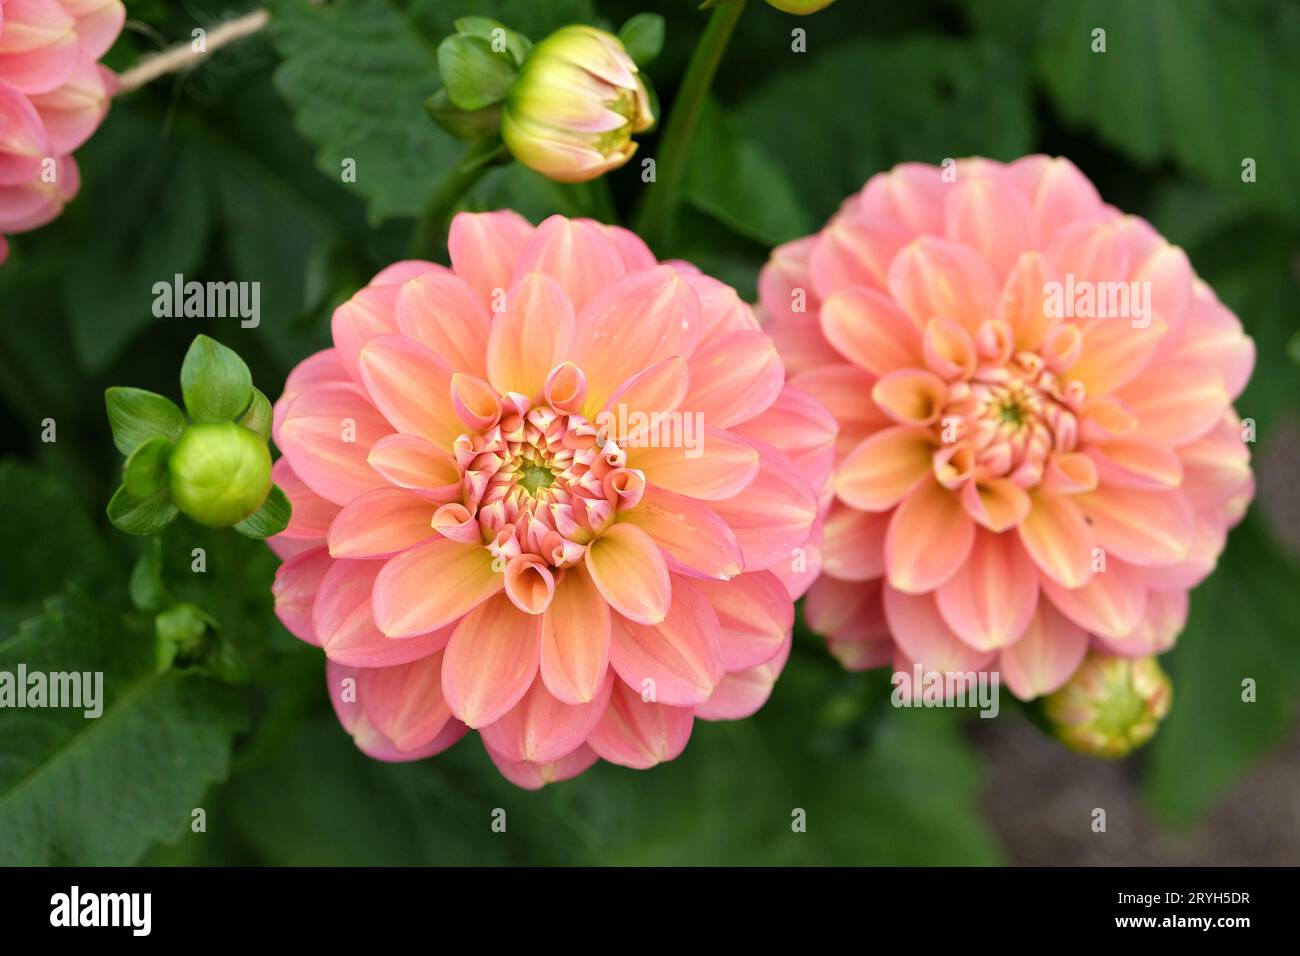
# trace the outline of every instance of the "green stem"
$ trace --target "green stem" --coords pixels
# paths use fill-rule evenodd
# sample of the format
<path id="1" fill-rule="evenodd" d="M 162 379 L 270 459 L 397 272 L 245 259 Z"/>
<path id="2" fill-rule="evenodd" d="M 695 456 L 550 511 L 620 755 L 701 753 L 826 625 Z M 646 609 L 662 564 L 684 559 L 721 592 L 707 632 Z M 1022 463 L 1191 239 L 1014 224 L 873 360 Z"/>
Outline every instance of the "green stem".
<path id="1" fill-rule="evenodd" d="M 659 253 L 671 241 L 676 210 L 690 148 L 709 89 L 725 52 L 728 42 L 745 6 L 745 0 L 721 0 L 714 10 L 693 54 L 662 135 L 656 156 L 656 179 L 645 195 L 636 220 L 636 230 L 649 245 Z"/>
<path id="2" fill-rule="evenodd" d="M 410 248 L 411 257 L 433 260 L 444 251 L 447 230 L 452 211 L 461 198 L 479 181 L 497 159 L 505 155 L 505 147 L 497 137 L 492 136 L 474 143 L 439 183 L 430 197 L 413 233 Z"/>

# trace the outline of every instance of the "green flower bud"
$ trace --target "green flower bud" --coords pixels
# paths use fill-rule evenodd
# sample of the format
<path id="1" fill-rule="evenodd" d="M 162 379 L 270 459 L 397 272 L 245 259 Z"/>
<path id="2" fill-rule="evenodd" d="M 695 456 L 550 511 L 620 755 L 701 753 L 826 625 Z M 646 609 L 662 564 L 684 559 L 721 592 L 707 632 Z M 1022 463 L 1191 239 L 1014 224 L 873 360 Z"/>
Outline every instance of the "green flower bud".
<path id="1" fill-rule="evenodd" d="M 799 15 L 807 15 L 818 11 L 830 5 L 835 0 L 766 0 L 770 5 L 784 12 Z"/>
<path id="2" fill-rule="evenodd" d="M 1072 749 L 1089 755 L 1115 758 L 1124 756 L 1150 739 L 1169 710 L 1172 698 L 1172 682 L 1153 657 L 1128 659 L 1093 653 L 1089 655 L 1065 686 L 1048 697 L 1044 704 L 1044 714 L 1059 739 Z"/>
<path id="3" fill-rule="evenodd" d="M 272 464 L 267 444 L 253 431 L 233 423 L 199 423 L 188 426 L 174 445 L 168 464 L 170 497 L 180 511 L 202 524 L 214 527 L 230 526 L 254 513 L 266 499 L 272 484 L 271 474 Z"/>
<path id="4" fill-rule="evenodd" d="M 648 92 L 635 64 L 617 37 L 589 26 L 578 25 L 561 28 L 533 47 L 506 97 L 500 134 L 515 159 L 552 179 L 564 182 L 579 182 L 593 179 L 627 162 L 638 146 L 630 137 L 654 125 Z"/>

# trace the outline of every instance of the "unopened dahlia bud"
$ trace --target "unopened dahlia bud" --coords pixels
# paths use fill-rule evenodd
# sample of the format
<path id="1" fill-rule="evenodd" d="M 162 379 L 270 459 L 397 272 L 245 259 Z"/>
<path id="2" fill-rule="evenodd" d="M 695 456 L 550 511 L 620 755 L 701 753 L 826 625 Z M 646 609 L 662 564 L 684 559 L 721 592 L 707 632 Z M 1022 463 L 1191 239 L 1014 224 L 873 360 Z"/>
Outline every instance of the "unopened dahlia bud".
<path id="1" fill-rule="evenodd" d="M 170 499 L 180 511 L 202 524 L 214 527 L 225 527 L 236 523 L 257 511 L 266 499 L 272 484 L 272 463 L 266 443 L 253 431 L 235 423 L 197 423 L 186 428 L 176 443 L 168 461 Z"/>
<path id="2" fill-rule="evenodd" d="M 1044 712 L 1059 739 L 1075 750 L 1095 756 L 1121 757 L 1145 743 L 1153 736 L 1172 703 L 1172 683 L 1154 657 L 1131 659 L 1092 654 L 1085 660 L 1068 683 L 1045 700 Z"/>
<path id="3" fill-rule="evenodd" d="M 799 15 L 811 14 L 827 7 L 832 4 L 835 0 L 767 0 L 770 5 L 784 12 Z"/>
<path id="4" fill-rule="evenodd" d="M 592 27 L 577 25 L 560 29 L 537 44 L 528 55 L 506 99 L 501 132 L 506 145 L 517 160 L 548 177 L 563 182 L 587 181 L 626 163 L 637 149 L 631 134 L 649 129 L 654 123 L 648 92 L 635 64 L 617 37 Z"/>

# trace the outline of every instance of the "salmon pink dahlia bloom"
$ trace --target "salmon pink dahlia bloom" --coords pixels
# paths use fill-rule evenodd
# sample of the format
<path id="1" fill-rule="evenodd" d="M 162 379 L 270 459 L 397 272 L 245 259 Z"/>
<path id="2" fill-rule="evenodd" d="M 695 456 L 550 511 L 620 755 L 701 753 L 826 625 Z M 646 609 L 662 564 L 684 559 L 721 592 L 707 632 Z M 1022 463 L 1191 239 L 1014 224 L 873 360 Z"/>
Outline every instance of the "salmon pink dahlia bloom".
<path id="1" fill-rule="evenodd" d="M 1195 275 L 1183 251 L 1162 239 L 1149 223 L 1104 204 L 1092 184 L 1067 160 L 1032 155 L 1007 165 L 974 158 L 944 169 L 908 163 L 871 179 L 818 234 L 777 248 L 761 279 L 761 305 L 796 386 L 820 399 L 840 421 L 833 503 L 824 518 L 823 575 L 808 596 L 808 619 L 847 666 L 947 671 L 995 669 L 1021 699 L 1059 689 L 1093 646 L 1105 653 L 1138 658 L 1170 648 L 1185 621 L 1189 590 L 1208 575 L 1253 492 L 1248 454 L 1232 404 L 1251 373 L 1255 353 L 1238 320 Z"/>
<path id="2" fill-rule="evenodd" d="M 276 480 L 293 501 L 293 521 L 271 544 L 284 559 L 274 586 L 279 617 L 295 635 L 324 649 L 337 715 L 364 752 L 383 760 L 411 760 L 439 752 L 473 727 L 504 776 L 526 788 L 573 776 L 600 758 L 641 769 L 679 755 L 695 720 L 745 717 L 764 703 L 789 651 L 794 595 L 815 577 L 815 561 L 804 550 L 833 458 L 834 420 L 815 401 L 788 385 L 774 346 L 735 291 L 685 265 L 660 265 L 641 241 L 625 230 L 555 216 L 535 228 L 511 212 L 457 216 L 449 232 L 451 267 L 404 261 L 385 270 L 333 314 L 333 347 L 308 358 L 292 372 L 275 410 Z"/>
<path id="3" fill-rule="evenodd" d="M 71 153 L 86 141 L 102 121 L 117 85 L 115 74 L 98 64 L 122 30 L 126 10 L 120 0 L 0 0 L 0 264 L 8 257 L 5 234 L 29 231 L 52 221 L 79 189 L 79 174 Z"/>

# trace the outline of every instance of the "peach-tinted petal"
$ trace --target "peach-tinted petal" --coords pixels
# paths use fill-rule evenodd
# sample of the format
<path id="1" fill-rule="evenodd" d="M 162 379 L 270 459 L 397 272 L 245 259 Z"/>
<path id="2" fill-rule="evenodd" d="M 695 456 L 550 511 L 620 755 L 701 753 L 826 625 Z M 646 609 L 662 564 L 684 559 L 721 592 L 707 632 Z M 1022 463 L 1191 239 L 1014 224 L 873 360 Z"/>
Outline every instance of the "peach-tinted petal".
<path id="1" fill-rule="evenodd" d="M 689 362 L 689 390 L 683 407 L 702 414 L 706 422 L 717 428 L 727 428 L 751 419 L 770 407 L 782 390 L 785 369 L 771 340 L 766 334 L 756 331 L 736 331 L 714 338 L 695 351 Z"/>
<path id="2" fill-rule="evenodd" d="M 539 676 L 524 696 L 510 711 L 494 722 L 481 728 L 482 737 L 489 751 L 511 760 L 542 764 L 558 761 L 581 746 L 603 716 L 614 681 L 613 677 L 604 680 L 596 697 L 589 702 L 575 705 L 558 700 L 548 690 Z"/>
<path id="3" fill-rule="evenodd" d="M 710 506 L 731 528 L 741 549 L 745 571 L 755 571 L 773 568 L 779 563 L 789 562 L 806 543 L 818 508 L 816 495 L 800 471 L 784 453 L 755 439 L 748 442 L 760 451 L 759 473 L 744 490 L 733 498 L 712 502 Z"/>
<path id="4" fill-rule="evenodd" d="M 934 318 L 927 323 L 923 334 L 922 347 L 926 366 L 942 379 L 948 380 L 968 378 L 974 373 L 978 360 L 973 339 L 969 332 L 955 321 L 943 318 Z"/>
<path id="5" fill-rule="evenodd" d="M 388 557 L 436 534 L 430 523 L 435 507 L 426 500 L 401 489 L 379 488 L 357 497 L 340 511 L 329 527 L 328 543 L 331 556 L 337 558 L 377 558 Z"/>
<path id="6" fill-rule="evenodd" d="M 772 404 L 760 414 L 730 429 L 733 434 L 782 449 L 800 471 L 812 488 L 826 491 L 834 462 L 837 425 L 833 416 L 821 403 L 805 392 L 787 384 Z"/>
<path id="7" fill-rule="evenodd" d="M 864 370 L 849 364 L 830 364 L 806 372 L 791 379 L 790 384 L 812 396 L 830 412 L 839 424 L 837 443 L 837 453 L 844 456 L 868 436 L 890 425 L 890 420 L 869 399 L 874 377 Z"/>
<path id="8" fill-rule="evenodd" d="M 1020 524 L 1028 514 L 1031 507 L 1031 497 L 1011 479 L 995 479 L 990 481 L 969 481 L 961 488 L 960 499 L 966 511 L 974 521 L 993 532 L 1005 532 Z"/>
<path id="9" fill-rule="evenodd" d="M 885 563 L 889 582 L 896 589 L 909 593 L 919 593 L 933 590 L 947 581 L 967 558 L 973 545 L 976 527 L 956 497 L 930 476 L 909 493 L 893 514 L 885 539 Z"/>
<path id="10" fill-rule="evenodd" d="M 485 360 L 489 331 L 489 313 L 475 292 L 465 280 L 451 272 L 430 269 L 407 281 L 401 288 L 396 301 L 396 324 L 401 333 L 424 345 L 450 370 L 484 377 L 487 371 Z"/>
<path id="11" fill-rule="evenodd" d="M 823 525 L 824 531 L 822 550 L 825 571 L 837 579 L 848 581 L 866 581 L 880 577 L 885 573 L 884 552 L 885 536 L 891 516 L 886 512 L 869 512 L 856 509 L 837 501 L 833 503 Z"/>
<path id="12" fill-rule="evenodd" d="M 821 328 L 828 341 L 849 361 L 877 375 L 882 375 L 897 369 L 918 367 L 923 362 L 920 333 L 917 325 L 884 293 L 862 287 L 849 287 L 836 292 L 827 299 L 821 310 Z"/>
<path id="13" fill-rule="evenodd" d="M 1025 251 L 1016 261 L 1004 283 L 996 314 L 1011 326 L 1017 347 L 1024 349 L 1038 349 L 1046 339 L 1047 332 L 1057 320 L 1050 315 L 1046 304 L 1048 283 L 1059 281 L 1059 276 L 1043 254 L 1035 251 Z"/>
<path id="14" fill-rule="evenodd" d="M 397 285 L 372 285 L 359 290 L 353 297 L 336 308 L 331 319 L 331 330 L 336 358 L 351 380 L 360 384 L 359 353 L 364 346 L 373 336 L 397 334 L 396 306 L 401 287 Z"/>
<path id="15" fill-rule="evenodd" d="M 1194 533 L 1194 515 L 1184 496 L 1179 491 L 1150 491 L 1105 484 L 1094 492 L 1076 498 L 1080 510 L 1092 527 L 1097 545 L 1127 562 L 1140 565 L 1164 565 L 1180 563 L 1188 556 Z"/>
<path id="16" fill-rule="evenodd" d="M 1025 633 L 1038 601 L 1037 570 L 1014 535 L 980 530 L 967 560 L 950 580 L 938 589 L 935 596 L 939 611 L 957 636 L 979 651 L 1005 647 L 1014 643 Z"/>
<path id="17" fill-rule="evenodd" d="M 339 506 L 319 496 L 297 477 L 293 471 L 287 458 L 282 457 L 273 465 L 272 480 L 287 496 L 293 509 L 288 526 L 277 537 L 285 539 L 308 540 L 323 543 L 331 523 L 340 511 Z"/>
<path id="18" fill-rule="evenodd" d="M 1066 373 L 1068 378 L 1083 382 L 1087 395 L 1096 396 L 1110 393 L 1136 378 L 1151 362 L 1166 332 L 1166 324 L 1162 318 L 1154 317 L 1146 327 L 1135 327 L 1133 319 L 1121 318 L 1095 318 L 1084 326 L 1081 357 Z"/>
<path id="19" fill-rule="evenodd" d="M 1131 658 L 1143 657 L 1163 653 L 1171 648 L 1186 624 L 1189 608 L 1188 593 L 1184 590 L 1148 590 L 1142 619 L 1130 633 L 1117 640 L 1096 636 L 1096 642 L 1109 653 Z"/>
<path id="20" fill-rule="evenodd" d="M 397 431 L 418 436 L 443 447 L 449 447 L 465 429 L 451 402 L 451 373 L 428 348 L 404 336 L 383 335 L 371 338 L 360 351 L 359 366 L 366 389 L 375 404 Z"/>
<path id="21" fill-rule="evenodd" d="M 507 294 L 505 311 L 492 322 L 487 359 L 489 379 L 500 392 L 515 391 L 527 396 L 535 396 L 540 392 L 551 370 L 570 348 L 576 322 L 572 304 L 558 284 L 546 275 L 532 272 L 521 277 Z"/>
<path id="22" fill-rule="evenodd" d="M 881 290 L 887 287 L 889 264 L 900 249 L 915 235 L 897 224 L 850 211 L 833 219 L 817 238 L 807 265 L 813 285 L 822 298 L 851 285 Z"/>
<path id="23" fill-rule="evenodd" d="M 458 720 L 449 720 L 431 740 L 409 751 L 401 750 L 386 736 L 372 724 L 360 699 L 363 670 L 329 660 L 326 667 L 326 681 L 331 702 L 340 723 L 353 738 L 358 749 L 374 759 L 389 762 L 402 762 L 418 760 L 442 751 L 456 743 L 467 729 Z"/>
<path id="24" fill-rule="evenodd" d="M 809 589 L 805 606 L 806 619 L 810 629 L 827 637 L 829 650 L 845 668 L 856 671 L 885 666 L 893 658 L 893 647 L 883 608 L 882 582 L 878 580 L 867 584 L 839 581 L 823 575 Z"/>
<path id="25" fill-rule="evenodd" d="M 672 592 L 668 568 L 659 547 L 645 531 L 631 524 L 615 523 L 588 547 L 585 558 L 586 568 L 599 591 L 611 607 L 630 620 L 650 625 L 662 622 L 669 612 Z"/>
<path id="26" fill-rule="evenodd" d="M 513 276 L 517 279 L 531 272 L 547 274 L 559 284 L 579 312 L 599 293 L 613 284 L 627 272 L 620 250 L 609 241 L 602 226 L 589 220 L 568 220 L 561 216 L 552 216 L 539 225 L 521 249 L 515 262 Z"/>
<path id="27" fill-rule="evenodd" d="M 979 670 L 993 659 L 993 653 L 977 651 L 955 635 L 940 615 L 933 596 L 926 594 L 917 595 L 907 594 L 886 585 L 883 592 L 884 611 L 891 631 L 897 644 L 910 660 L 920 665 L 924 670 L 951 673 Z"/>
<path id="28" fill-rule="evenodd" d="M 736 720 L 751 716 L 761 708 L 770 697 L 776 681 L 787 662 L 792 642 L 787 635 L 776 655 L 767 661 L 749 668 L 725 674 L 709 698 L 695 706 L 696 717 L 707 720 Z"/>
<path id="29" fill-rule="evenodd" d="M 943 381 L 932 372 L 916 369 L 901 369 L 885 375 L 876 382 L 872 390 L 872 399 L 879 408 L 894 421 L 902 425 L 921 426 L 931 424 L 937 420 L 944 406 L 948 391 Z"/>
<path id="30" fill-rule="evenodd" d="M 1016 264 L 1022 253 L 1035 247 L 1038 240 L 1038 223 L 1025 196 L 1009 184 L 994 177 L 976 175 L 962 179 L 951 189 L 944 206 L 944 231 L 947 237 L 976 250 L 990 265 L 997 279 L 1005 277 Z"/>
<path id="31" fill-rule="evenodd" d="M 374 588 L 374 619 L 380 630 L 389 637 L 404 637 L 433 631 L 450 625 L 504 587 L 503 575 L 494 569 L 492 555 L 482 546 L 457 542 L 443 537 L 435 537 L 388 560 L 379 573 Z"/>
<path id="32" fill-rule="evenodd" d="M 834 483 L 837 496 L 852 507 L 870 511 L 885 511 L 897 504 L 925 476 L 931 473 L 931 459 L 935 444 L 930 429 L 895 426 L 878 432 L 863 440 L 844 460 L 836 470 Z"/>
<path id="33" fill-rule="evenodd" d="M 1088 646 L 1088 635 L 1083 629 L 1060 613 L 1048 600 L 1038 601 L 1037 609 L 1024 635 L 1013 645 L 1002 650 L 999 660 L 1000 673 L 1013 693 L 1022 700 L 1030 700 L 1053 692 L 1065 683 L 1082 661 Z"/>
<path id="34" fill-rule="evenodd" d="M 384 480 L 367 462 L 368 450 L 382 437 L 392 432 L 392 427 L 354 386 L 340 384 L 316 386 L 299 395 L 286 410 L 279 429 L 277 443 L 296 474 L 312 491 L 335 504 L 344 505 L 360 494 L 385 484 Z"/>
<path id="35" fill-rule="evenodd" d="M 336 560 L 322 579 L 312 613 L 312 627 L 330 660 L 351 666 L 372 667 L 396 665 L 419 659 L 441 649 L 447 641 L 451 633 L 444 629 L 398 639 L 386 637 L 376 626 L 373 615 L 372 593 L 376 576 L 382 566 L 381 562 L 369 561 Z"/>
<path id="36" fill-rule="evenodd" d="M 990 267 L 968 246 L 933 237 L 923 237 L 914 241 L 898 253 L 890 267 L 889 288 L 894 298 L 920 329 L 933 318 L 947 318 L 957 322 L 973 333 L 984 320 L 994 314 L 998 299 L 998 287 Z"/>
<path id="37" fill-rule="evenodd" d="M 671 604 L 664 620 L 654 625 L 639 624 L 623 618 L 615 618 L 612 623 L 613 637 L 609 662 L 623 682 L 661 703 L 673 706 L 692 706 L 708 697 L 724 672 L 718 615 L 694 583 L 680 576 L 673 579 Z"/>
<path id="38" fill-rule="evenodd" d="M 371 467 L 393 485 L 413 492 L 435 504 L 442 504 L 460 497 L 462 484 L 459 470 L 453 457 L 446 451 L 418 436 L 393 434 L 379 440 L 371 447 L 367 460 Z"/>
<path id="39" fill-rule="evenodd" d="M 1164 490 L 1178 488 L 1183 482 L 1183 466 L 1178 454 L 1169 449 L 1156 445 L 1121 440 L 1089 446 L 1085 452 L 1095 463 L 1098 481 L 1104 484 L 1151 490 Z"/>
<path id="40" fill-rule="evenodd" d="M 321 582 L 333 563 L 326 550 L 322 547 L 303 552 L 287 560 L 277 569 L 272 587 L 276 615 L 290 633 L 309 644 L 321 646 L 312 624 L 312 610 Z"/>
<path id="41" fill-rule="evenodd" d="M 448 240 L 449 255 L 455 273 L 467 282 L 484 304 L 491 308 L 495 293 L 504 293 L 512 284 L 516 260 L 533 232 L 533 226 L 512 210 L 486 213 L 459 213 L 451 221 Z"/>
<path id="42" fill-rule="evenodd" d="M 1118 397 L 1126 403 L 1139 422 L 1134 438 L 1143 441 L 1177 446 L 1196 440 L 1212 429 L 1221 419 L 1229 404 L 1229 396 L 1218 371 L 1211 366 L 1169 363 L 1150 369 L 1118 392 Z"/>
<path id="43" fill-rule="evenodd" d="M 1043 573 L 1066 587 L 1078 587 L 1088 580 L 1092 572 L 1094 537 L 1078 506 L 1070 498 L 1037 493 L 1031 495 L 1031 508 L 1017 528 L 1021 543 Z"/>
<path id="44" fill-rule="evenodd" d="M 426 745 L 440 734 L 452 718 L 442 693 L 441 680 L 443 652 L 439 651 L 421 659 L 397 666 L 361 669 L 357 676 L 357 696 L 371 725 L 400 751 L 414 751 Z"/>
<path id="45" fill-rule="evenodd" d="M 462 618 L 456 627 L 447 646 L 442 672 L 442 687 L 448 705 L 456 716 L 471 728 L 481 728 L 500 719 L 524 697 L 538 672 L 541 639 L 542 617 L 520 612 L 505 595 L 499 594 L 479 604 Z"/>
<path id="46" fill-rule="evenodd" d="M 1069 618 L 1090 632 L 1109 638 L 1120 639 L 1132 631 L 1141 620 L 1145 606 L 1145 590 L 1139 574 L 1118 560 L 1109 560 L 1105 571 L 1094 574 L 1083 586 L 1073 589 L 1064 588 L 1045 575 L 1040 582 L 1045 595 Z"/>
<path id="47" fill-rule="evenodd" d="M 611 640 L 610 608 L 582 566 L 566 569 L 544 617 L 540 658 L 540 676 L 553 696 L 568 704 L 582 704 L 594 699 L 606 674 Z"/>
<path id="48" fill-rule="evenodd" d="M 743 670 L 769 661 L 778 654 L 790 634 L 794 621 L 794 609 L 782 582 L 771 572 L 761 571 L 742 575 L 730 582 L 703 581 L 695 582 L 695 586 L 712 606 L 719 620 L 719 640 L 724 666 L 727 671 Z"/>
<path id="49" fill-rule="evenodd" d="M 728 580 L 739 574 L 743 567 L 742 553 L 733 532 L 717 513 L 697 500 L 654 487 L 647 487 L 640 503 L 620 518 L 644 530 L 664 552 L 670 569 L 694 577 Z"/>
<path id="50" fill-rule="evenodd" d="M 669 266 L 662 266 L 625 277 L 605 287 L 579 312 L 574 343 L 568 356 L 587 375 L 588 391 L 586 409 L 593 416 L 625 381 L 640 371 L 672 356 L 688 357 L 694 349 L 700 318 L 699 301 L 694 289 Z"/>
<path id="51" fill-rule="evenodd" d="M 639 769 L 647 769 L 659 763 L 675 759 L 685 749 L 693 724 L 693 709 L 689 707 L 676 707 L 646 699 L 621 681 L 615 681 L 608 705 L 598 725 L 586 742 L 600 757 L 612 763 Z"/>
<path id="52" fill-rule="evenodd" d="M 660 429 L 651 431 L 649 439 L 656 447 L 646 447 L 644 442 L 635 442 L 628 452 L 628 466 L 642 470 L 651 485 L 703 500 L 719 500 L 733 497 L 752 483 L 758 473 L 760 454 L 751 444 L 724 430 L 706 426 L 702 434 L 695 436 L 691 447 L 683 447 L 672 423 L 668 422 Z"/>
<path id="53" fill-rule="evenodd" d="M 515 761 L 511 761 L 487 748 L 488 755 L 502 775 L 513 784 L 526 790 L 537 790 L 550 783 L 560 782 L 578 776 L 597 762 L 599 757 L 590 747 L 584 744 L 559 760 L 544 764 Z"/>

